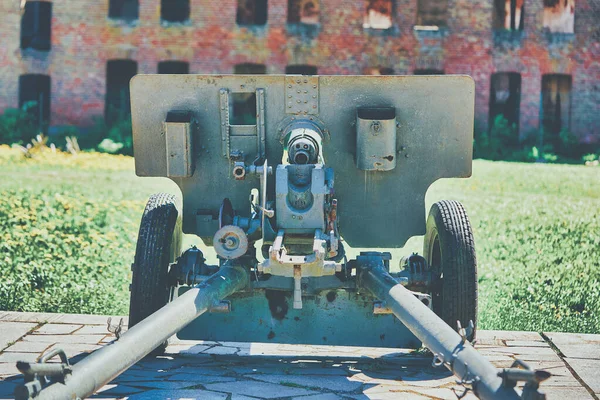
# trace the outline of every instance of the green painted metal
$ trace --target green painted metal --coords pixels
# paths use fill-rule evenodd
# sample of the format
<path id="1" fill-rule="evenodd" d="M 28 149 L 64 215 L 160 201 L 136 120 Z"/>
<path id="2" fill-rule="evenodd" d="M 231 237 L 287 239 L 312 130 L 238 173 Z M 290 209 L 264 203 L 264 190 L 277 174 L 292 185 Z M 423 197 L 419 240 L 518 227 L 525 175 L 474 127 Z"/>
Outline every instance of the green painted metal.
<path id="1" fill-rule="evenodd" d="M 397 319 L 391 314 L 374 314 L 374 303 L 377 299 L 366 293 L 358 293 L 348 290 L 331 290 L 322 292 L 318 295 L 303 296 L 303 308 L 299 310 L 293 309 L 291 291 L 257 290 L 250 292 L 239 292 L 225 299 L 231 302 L 231 311 L 227 313 L 206 313 L 196 319 L 176 335 L 180 339 L 299 344 L 361 346 L 395 348 L 417 348 L 421 346 L 421 342 Z M 179 292 L 185 292 L 188 288 L 182 287 Z"/>
<path id="2" fill-rule="evenodd" d="M 409 237 L 425 234 L 425 216 L 424 197 L 429 186 L 439 178 L 468 177 L 471 173 L 474 101 L 474 82 L 469 76 L 324 76 L 312 77 L 273 75 L 137 75 L 131 81 L 132 115 L 136 173 L 141 176 L 168 176 L 164 123 L 170 111 L 189 111 L 197 125 L 191 131 L 192 158 L 195 165 L 192 177 L 172 177 L 184 193 L 183 228 L 185 233 L 201 234 L 202 239 L 209 242 L 215 225 L 196 216 L 217 211 L 225 197 L 230 199 L 235 210 L 243 216 L 250 209 L 248 195 L 251 189 L 260 187 L 258 176 L 236 181 L 232 174 L 233 161 L 224 152 L 224 143 L 244 150 L 248 164 L 265 149 L 268 165 L 275 166 L 281 163 L 283 152 L 279 129 L 286 118 L 312 118 L 325 128 L 324 156 L 326 165 L 334 169 L 336 196 L 339 202 L 340 233 L 351 247 L 390 248 L 402 247 Z M 365 171 L 357 168 L 357 109 L 364 107 L 394 107 L 397 121 L 395 151 L 395 166 L 390 171 Z M 224 124 L 221 110 L 228 114 L 227 104 L 221 101 L 223 90 L 229 93 L 256 93 L 259 106 L 256 111 L 264 110 L 264 118 L 258 118 L 259 130 L 256 126 Z M 269 198 L 274 198 L 274 176 L 269 176 Z M 260 147 L 263 121 L 265 145 Z"/>

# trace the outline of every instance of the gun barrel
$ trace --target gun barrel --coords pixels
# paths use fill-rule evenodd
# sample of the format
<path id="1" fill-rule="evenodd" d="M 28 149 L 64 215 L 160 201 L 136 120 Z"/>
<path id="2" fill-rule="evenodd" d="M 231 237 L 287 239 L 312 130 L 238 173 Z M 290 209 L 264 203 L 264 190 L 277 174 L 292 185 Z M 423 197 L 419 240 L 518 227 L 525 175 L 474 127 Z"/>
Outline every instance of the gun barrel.
<path id="1" fill-rule="evenodd" d="M 482 399 L 517 399 L 521 398 L 514 388 L 503 384 L 502 378 L 498 376 L 498 370 L 455 331 L 431 310 L 420 301 L 407 289 L 396 282 L 381 263 L 376 265 L 371 264 L 361 267 L 359 285 L 370 292 L 381 300 L 385 301 L 396 317 L 433 352 L 436 358 L 441 362 L 462 381 L 467 381 L 472 384 L 475 394 Z"/>
<path id="2" fill-rule="evenodd" d="M 55 383 L 42 390 L 35 398 L 42 400 L 50 399 L 55 400 L 86 398 L 119 375 L 206 311 L 214 304 L 233 293 L 245 287 L 248 283 L 249 278 L 247 270 L 243 267 L 226 265 L 202 283 L 194 287 L 172 302 L 157 311 L 130 329 L 117 341 L 93 353 L 72 367 L 72 373 L 67 376 L 64 383 Z M 27 388 L 23 385 L 14 392 L 17 400 L 30 398 Z"/>

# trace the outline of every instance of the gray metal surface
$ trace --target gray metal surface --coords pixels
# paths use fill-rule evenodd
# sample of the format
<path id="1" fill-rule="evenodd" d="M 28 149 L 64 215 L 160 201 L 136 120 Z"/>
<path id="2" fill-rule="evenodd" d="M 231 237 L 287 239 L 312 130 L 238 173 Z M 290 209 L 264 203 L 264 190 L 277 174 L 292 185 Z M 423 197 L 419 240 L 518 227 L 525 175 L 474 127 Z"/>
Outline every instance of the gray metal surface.
<path id="1" fill-rule="evenodd" d="M 399 348 L 418 348 L 422 344 L 405 326 L 392 315 L 374 315 L 374 303 L 377 299 L 366 293 L 357 294 L 351 291 L 334 289 L 322 292 L 315 296 L 302 296 L 303 309 L 293 309 L 293 283 L 290 279 L 288 292 L 278 291 L 255 291 L 248 293 L 236 293 L 226 299 L 231 302 L 231 311 L 227 313 L 205 313 L 176 335 L 181 339 L 207 340 L 299 344 L 384 347 Z M 186 288 L 181 288 L 182 293 Z"/>
<path id="2" fill-rule="evenodd" d="M 365 171 L 388 171 L 392 170 L 396 167 L 397 159 L 396 154 L 397 132 L 397 128 L 394 108 L 362 108 L 357 110 L 357 117 L 356 164 L 359 169 Z"/>
<path id="3" fill-rule="evenodd" d="M 36 396 L 35 400 L 58 400 L 84 398 L 89 396 L 148 354 L 174 334 L 228 295 L 248 285 L 248 274 L 245 268 L 225 266 L 203 283 L 191 289 L 184 295 L 159 310 L 130 329 L 117 341 L 93 353 L 72 367 L 72 373 L 65 379 L 65 383 L 55 383 L 49 386 Z M 15 393 L 17 400 L 29 398 L 23 392 L 18 389 Z"/>
<path id="4" fill-rule="evenodd" d="M 232 93 L 257 93 L 257 89 L 264 89 L 265 151 L 270 166 L 281 163 L 283 151 L 278 130 L 283 119 L 290 116 L 287 109 L 289 95 L 301 106 L 298 110 L 290 109 L 295 117 L 318 118 L 330 140 L 323 143 L 325 163 L 334 169 L 336 180 L 336 196 L 339 202 L 340 234 L 353 247 L 391 248 L 403 246 L 408 238 L 425 233 L 425 214 L 424 199 L 427 188 L 438 178 L 468 177 L 471 173 L 473 123 L 474 83 L 468 76 L 321 76 L 317 77 L 188 75 L 137 75 L 131 82 L 132 114 L 136 173 L 141 176 L 167 176 L 166 144 L 163 128 L 168 111 L 190 111 L 198 125 L 193 137 L 195 169 L 192 177 L 173 179 L 182 190 L 184 201 L 183 214 L 183 232 L 198 234 L 209 241 L 214 233 L 208 235 L 215 225 L 206 220 L 207 211 L 217 212 L 225 196 L 230 199 L 235 210 L 243 214 L 250 209 L 248 195 L 251 189 L 260 186 L 257 176 L 235 181 L 232 172 L 233 162 L 223 155 L 223 133 L 220 113 L 222 88 Z M 395 107 L 397 120 L 395 168 L 389 171 L 364 171 L 356 168 L 356 114 L 359 107 Z M 246 136 L 240 131 L 238 138 L 253 142 L 241 143 L 249 151 L 256 146 L 260 135 Z M 196 226 L 199 212 L 202 225 Z M 288 93 L 290 89 L 296 89 L 295 94 Z"/>
<path id="5" fill-rule="evenodd" d="M 502 378 L 498 375 L 499 371 L 483 356 L 479 353 L 455 331 L 431 310 L 420 301 L 408 290 L 398 283 L 390 276 L 382 263 L 359 267 L 359 287 L 363 287 L 378 298 L 384 301 L 398 319 L 413 332 L 434 355 L 435 359 L 454 373 L 462 383 L 472 386 L 475 393 L 480 399 L 520 399 L 519 395 L 514 388 L 504 385 Z"/>

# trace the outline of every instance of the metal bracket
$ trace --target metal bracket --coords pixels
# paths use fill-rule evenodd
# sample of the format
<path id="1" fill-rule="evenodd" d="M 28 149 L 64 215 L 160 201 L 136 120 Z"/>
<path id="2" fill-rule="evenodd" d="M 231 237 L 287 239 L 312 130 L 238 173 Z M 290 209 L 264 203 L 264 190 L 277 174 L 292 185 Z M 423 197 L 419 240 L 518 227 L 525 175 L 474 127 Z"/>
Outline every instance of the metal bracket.
<path id="1" fill-rule="evenodd" d="M 528 400 L 542 400 L 546 399 L 546 395 L 538 391 L 540 383 L 546 380 L 552 376 L 552 373 L 542 370 L 533 370 L 524 362 L 520 360 L 515 360 L 511 367 L 503 369 L 498 374 L 502 379 L 504 386 L 511 387 L 515 387 L 520 380 L 526 382 L 524 386 L 522 398 Z"/>
<path id="2" fill-rule="evenodd" d="M 60 382 L 64 383 L 66 376 L 72 373 L 72 368 L 64 351 L 60 348 L 56 348 L 43 356 L 38 363 L 21 362 L 17 362 L 16 367 L 24 375 L 25 385 L 21 388 L 29 398 L 34 398 L 41 392 L 44 387 L 54 382 Z M 59 356 L 61 363 L 48 363 L 46 362 L 56 356 Z"/>
<path id="3" fill-rule="evenodd" d="M 318 76 L 287 75 L 285 78 L 285 87 L 286 109 L 286 114 L 305 115 L 319 115 L 319 80 Z"/>
<path id="4" fill-rule="evenodd" d="M 223 87 L 219 92 L 220 122 L 222 146 L 222 155 L 234 161 L 242 161 L 245 156 L 255 151 L 255 160 L 260 159 L 266 159 L 265 112 L 265 90 L 261 88 L 255 90 L 256 100 L 256 125 L 230 125 L 229 119 L 230 117 L 230 91 Z M 252 149 L 247 140 L 256 135 L 256 150 Z"/>
<path id="5" fill-rule="evenodd" d="M 229 91 L 226 89 L 220 89 L 219 93 L 220 103 L 221 130 L 222 148 L 222 155 L 225 157 L 229 157 Z"/>
<path id="6" fill-rule="evenodd" d="M 460 320 L 457 320 L 457 331 L 461 338 L 461 345 L 470 340 L 468 338 L 473 334 L 475 327 L 474 329 L 474 324 L 472 320 L 469 321 L 469 325 L 465 328 L 463 328 L 461 323 Z"/>
<path id="7" fill-rule="evenodd" d="M 258 152 L 257 158 L 266 159 L 266 153 L 265 146 L 266 148 L 265 126 L 265 89 L 256 89 L 257 107 L 257 154 Z"/>
<path id="8" fill-rule="evenodd" d="M 119 323 L 115 325 L 111 325 L 112 319 L 110 316 L 107 321 L 107 331 L 115 335 L 117 339 L 118 340 L 121 336 L 122 331 L 123 327 L 123 318 L 120 318 Z"/>

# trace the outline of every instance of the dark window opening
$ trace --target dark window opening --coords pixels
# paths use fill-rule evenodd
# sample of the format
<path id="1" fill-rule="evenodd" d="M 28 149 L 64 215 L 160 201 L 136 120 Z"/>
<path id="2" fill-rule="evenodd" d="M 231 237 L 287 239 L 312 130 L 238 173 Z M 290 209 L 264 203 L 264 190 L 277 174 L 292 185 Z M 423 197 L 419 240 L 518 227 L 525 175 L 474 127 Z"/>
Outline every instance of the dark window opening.
<path id="1" fill-rule="evenodd" d="M 317 75 L 319 69 L 315 66 L 309 65 L 289 65 L 285 67 L 285 72 L 286 74 L 295 75 Z"/>
<path id="2" fill-rule="evenodd" d="M 106 80 L 105 116 L 106 121 L 109 126 L 129 118 L 131 113 L 130 106 L 130 98 L 129 83 L 131 79 L 137 72 L 137 62 L 130 60 L 111 60 L 107 61 Z"/>
<path id="3" fill-rule="evenodd" d="M 234 74 L 266 74 L 266 66 L 262 64 L 248 63 L 244 63 L 242 64 L 238 64 L 234 66 Z"/>
<path id="4" fill-rule="evenodd" d="M 267 0 L 238 0 L 236 23 L 239 25 L 265 25 L 267 21 Z"/>
<path id="5" fill-rule="evenodd" d="M 574 22 L 575 0 L 544 0 L 543 23 L 543 28 L 548 30 L 549 32 L 558 33 L 574 33 Z"/>
<path id="6" fill-rule="evenodd" d="M 189 63 L 182 61 L 163 61 L 158 63 L 158 74 L 189 74 Z"/>
<path id="7" fill-rule="evenodd" d="M 494 27 L 497 29 L 504 29 L 514 31 L 523 29 L 524 19 L 524 0 L 495 0 L 495 4 Z"/>
<path id="8" fill-rule="evenodd" d="M 139 4 L 137 0 L 110 0 L 109 7 L 109 12 L 108 16 L 112 19 L 119 19 L 127 21 L 133 21 L 139 19 Z"/>
<path id="9" fill-rule="evenodd" d="M 559 74 L 548 74 L 542 76 L 542 125 L 546 141 L 552 144 L 557 144 L 560 132 L 569 129 L 570 125 L 571 96 L 572 80 L 571 75 Z"/>
<path id="10" fill-rule="evenodd" d="M 447 0 L 419 0 L 418 4 L 417 25 L 424 26 L 446 26 L 448 3 L 447 5 Z"/>
<path id="11" fill-rule="evenodd" d="M 415 69 L 414 71 L 414 75 L 444 75 L 444 71 L 443 70 L 435 69 L 430 69 L 424 68 L 426 69 Z"/>
<path id="12" fill-rule="evenodd" d="M 363 70 L 363 74 L 366 75 L 394 75 L 394 71 L 393 68 L 385 67 L 368 67 Z"/>
<path id="13" fill-rule="evenodd" d="M 51 31 L 52 9 L 52 3 L 43 1 L 26 1 L 23 14 L 21 20 L 21 28 L 20 45 L 21 49 L 27 49 L 29 48 L 43 51 L 47 51 L 51 49 Z"/>
<path id="14" fill-rule="evenodd" d="M 318 0 L 288 0 L 288 23 L 300 23 L 308 25 L 315 25 L 319 23 L 319 13 L 320 13 Z"/>
<path id="15" fill-rule="evenodd" d="M 363 20 L 363 28 L 368 29 L 374 29 L 383 30 L 391 28 L 393 24 L 393 20 L 394 2 L 391 0 L 366 0 L 365 14 Z"/>
<path id="16" fill-rule="evenodd" d="M 35 133 L 32 136 L 39 132 L 46 133 L 47 131 L 50 119 L 50 98 L 51 83 L 50 76 L 38 74 L 27 74 L 19 76 L 19 108 L 27 114 L 28 120 L 35 129 Z"/>
<path id="17" fill-rule="evenodd" d="M 256 105 L 256 94 L 252 92 L 253 93 L 230 93 L 230 125 L 256 125 L 257 114 Z"/>
<path id="18" fill-rule="evenodd" d="M 161 20 L 168 22 L 184 22 L 188 20 L 190 15 L 190 4 L 189 0 L 161 0 Z"/>
<path id="19" fill-rule="evenodd" d="M 490 129 L 495 123 L 500 115 L 507 121 L 509 127 L 518 135 L 519 127 L 521 87 L 521 77 L 519 73 L 496 73 L 492 75 L 491 79 L 489 109 L 489 122 Z"/>

